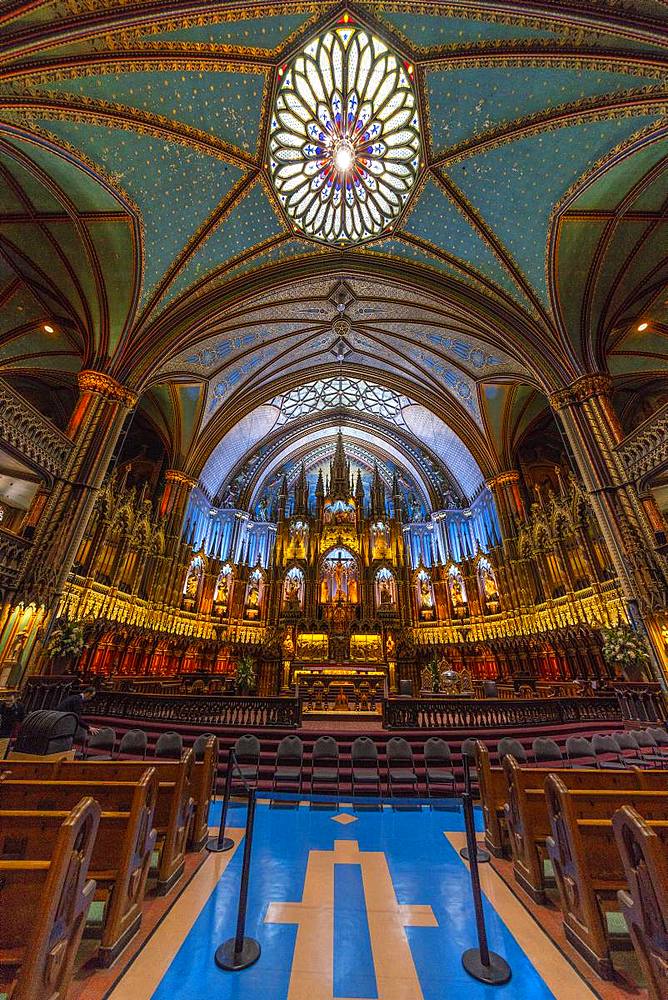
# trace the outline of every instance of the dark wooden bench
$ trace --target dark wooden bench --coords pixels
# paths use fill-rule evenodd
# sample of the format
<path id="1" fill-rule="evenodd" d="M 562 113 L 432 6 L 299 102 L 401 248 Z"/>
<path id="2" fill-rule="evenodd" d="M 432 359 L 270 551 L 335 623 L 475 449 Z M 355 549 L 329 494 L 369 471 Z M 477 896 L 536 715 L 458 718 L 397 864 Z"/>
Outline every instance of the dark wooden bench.
<path id="1" fill-rule="evenodd" d="M 494 856 L 501 857 L 510 853 L 505 807 L 508 797 L 506 776 L 501 766 L 492 768 L 488 749 L 480 740 L 475 743 L 475 756 L 481 806 L 485 825 L 485 844 Z"/>
<path id="2" fill-rule="evenodd" d="M 0 813 L 0 990 L 15 1000 L 65 1000 L 72 976 L 75 959 L 95 890 L 95 882 L 87 877 L 101 811 L 92 798 L 87 797 L 78 802 L 71 811 L 27 816 L 9 811 Z M 25 842 L 27 824 L 39 834 L 30 838 L 30 846 L 39 841 L 39 850 L 33 853 Z"/>
<path id="3" fill-rule="evenodd" d="M 201 850 L 207 842 L 209 834 L 209 825 L 208 820 L 211 800 L 214 793 L 219 754 L 219 742 L 216 736 L 211 736 L 205 743 L 204 753 L 201 761 L 195 761 L 193 768 L 192 785 L 191 795 L 194 803 L 192 820 L 189 838 L 189 849 L 196 851 Z"/>
<path id="4" fill-rule="evenodd" d="M 616 841 L 624 869 L 627 887 L 618 892 L 618 900 L 642 970 L 650 1000 L 668 1000 L 668 856 L 665 840 L 634 808 L 626 805 L 614 814 L 612 822 Z"/>
<path id="5" fill-rule="evenodd" d="M 109 781 L 138 781 L 148 766 L 155 769 L 158 780 L 158 793 L 153 823 L 157 836 L 156 845 L 159 852 L 157 875 L 157 893 L 163 895 L 170 891 L 183 874 L 188 835 L 193 809 L 192 797 L 194 760 L 193 750 L 187 749 L 179 760 L 123 761 L 65 761 L 52 764 L 41 764 L 37 762 L 2 762 L 1 771 L 9 771 L 13 776 L 47 777 L 52 767 L 52 777 L 68 781 L 70 774 L 78 780 Z"/>
<path id="6" fill-rule="evenodd" d="M 545 795 L 545 782 L 547 774 L 557 774 L 568 788 L 614 790 L 641 788 L 661 790 L 668 789 L 668 771 L 632 769 L 621 771 L 589 769 L 533 768 L 519 765 L 515 758 L 509 755 L 504 759 L 503 766 L 508 788 L 506 815 L 515 879 L 536 902 L 545 902 L 545 878 L 544 863 L 547 858 L 546 841 L 551 831 Z"/>
<path id="7" fill-rule="evenodd" d="M 565 935 L 571 943 L 603 978 L 613 978 L 614 972 L 611 955 L 611 942 L 606 913 L 619 910 L 618 892 L 627 886 L 623 863 L 616 843 L 612 820 L 614 813 L 624 806 L 630 806 L 639 813 L 661 840 L 664 851 L 668 848 L 668 791 L 584 789 L 568 789 L 560 776 L 553 774 L 547 777 L 545 789 L 551 829 L 546 845 L 553 866 L 563 917 Z"/>
<path id="8" fill-rule="evenodd" d="M 101 811 L 90 867 L 90 875 L 97 882 L 96 900 L 104 902 L 104 915 L 100 928 L 90 927 L 85 932 L 93 936 L 101 935 L 97 961 L 104 966 L 110 965 L 139 929 L 147 879 L 156 837 L 153 818 L 157 797 L 157 781 L 154 769 L 145 767 L 138 781 L 126 782 L 65 781 L 57 780 L 26 780 L 4 777 L 0 781 L 0 809 L 33 814 L 67 811 L 84 796 L 91 796 L 98 804 Z M 40 857 L 40 826 L 31 827 L 32 820 L 27 817 L 22 834 L 26 856 Z"/>

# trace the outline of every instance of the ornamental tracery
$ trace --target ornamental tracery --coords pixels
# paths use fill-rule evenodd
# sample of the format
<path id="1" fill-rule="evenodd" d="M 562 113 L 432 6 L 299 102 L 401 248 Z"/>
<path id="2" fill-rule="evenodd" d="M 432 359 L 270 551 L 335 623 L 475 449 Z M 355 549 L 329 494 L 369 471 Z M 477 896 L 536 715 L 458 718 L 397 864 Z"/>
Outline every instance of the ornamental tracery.
<path id="1" fill-rule="evenodd" d="M 346 23 L 336 26 L 310 41 L 288 66 L 279 68 L 279 84 L 272 117 L 269 145 L 269 173 L 279 199 L 295 227 L 314 239 L 346 245 L 358 243 L 386 231 L 400 214 L 414 188 L 420 165 L 420 137 L 416 95 L 411 78 L 412 68 L 404 65 L 399 55 L 368 30 Z"/>

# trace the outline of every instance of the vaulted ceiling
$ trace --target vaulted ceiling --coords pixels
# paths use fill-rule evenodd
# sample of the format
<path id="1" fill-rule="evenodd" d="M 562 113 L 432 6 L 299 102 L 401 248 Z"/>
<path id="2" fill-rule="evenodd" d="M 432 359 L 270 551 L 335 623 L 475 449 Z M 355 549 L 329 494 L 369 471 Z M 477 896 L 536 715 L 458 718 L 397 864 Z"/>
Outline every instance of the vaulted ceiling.
<path id="1" fill-rule="evenodd" d="M 668 14 L 659 0 L 518 0 L 509 11 L 495 0 L 358 4 L 140 0 L 132 4 L 63 0 L 6 2 L 0 17 L 0 370 L 20 388 L 40 378 L 49 391 L 70 385 L 80 367 L 102 367 L 142 391 L 142 410 L 165 443 L 171 462 L 198 474 L 236 424 L 301 385 L 343 374 L 391 389 L 454 429 L 484 477 L 511 464 L 515 447 L 545 410 L 545 393 L 589 370 L 610 370 L 620 391 L 636 394 L 665 376 L 667 357 L 666 163 Z M 268 142 L 275 91 L 304 45 L 344 19 L 380 37 L 397 53 L 415 89 L 422 145 L 416 183 L 392 228 L 357 247 L 326 246 L 296 231 L 271 185 Z M 425 452 L 465 495 L 466 485 L 425 440 Z"/>

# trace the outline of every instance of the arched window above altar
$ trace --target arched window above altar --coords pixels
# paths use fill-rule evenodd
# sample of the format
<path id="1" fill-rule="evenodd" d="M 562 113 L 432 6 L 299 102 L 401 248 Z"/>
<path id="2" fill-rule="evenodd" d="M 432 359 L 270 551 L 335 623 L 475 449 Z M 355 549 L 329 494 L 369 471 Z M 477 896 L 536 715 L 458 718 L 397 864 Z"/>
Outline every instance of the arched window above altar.
<path id="1" fill-rule="evenodd" d="M 342 547 L 335 547 L 323 558 L 320 580 L 320 601 L 324 604 L 349 603 L 357 603 L 359 599 L 358 567 L 356 558 L 350 551 Z"/>

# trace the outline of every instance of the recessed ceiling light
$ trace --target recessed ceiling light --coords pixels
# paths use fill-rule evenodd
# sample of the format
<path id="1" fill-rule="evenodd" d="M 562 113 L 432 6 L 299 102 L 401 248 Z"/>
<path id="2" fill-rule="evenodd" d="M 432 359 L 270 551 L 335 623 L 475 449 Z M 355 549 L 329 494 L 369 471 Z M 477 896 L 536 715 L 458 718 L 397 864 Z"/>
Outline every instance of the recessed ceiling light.
<path id="1" fill-rule="evenodd" d="M 54 329 L 51 325 L 47 324 L 43 324 L 43 330 L 49 334 L 54 333 Z"/>
<path id="2" fill-rule="evenodd" d="M 638 332 L 642 332 L 646 330 L 647 329 L 649 324 L 647 322 L 643 322 L 639 324 L 637 328 Z"/>

